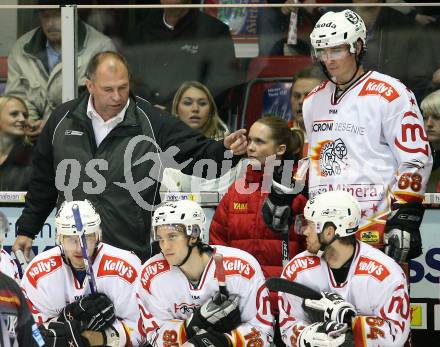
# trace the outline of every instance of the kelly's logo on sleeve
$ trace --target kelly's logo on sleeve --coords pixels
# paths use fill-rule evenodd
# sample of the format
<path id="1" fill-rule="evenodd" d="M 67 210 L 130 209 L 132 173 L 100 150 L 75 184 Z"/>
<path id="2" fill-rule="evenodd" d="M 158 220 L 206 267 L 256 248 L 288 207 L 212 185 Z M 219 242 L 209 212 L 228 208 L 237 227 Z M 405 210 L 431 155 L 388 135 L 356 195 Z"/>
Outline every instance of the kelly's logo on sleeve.
<path id="1" fill-rule="evenodd" d="M 309 269 L 314 268 L 320 265 L 320 258 L 316 256 L 305 256 L 303 257 L 295 258 L 290 262 L 284 270 L 282 276 L 293 281 L 296 279 L 298 273 Z"/>
<path id="2" fill-rule="evenodd" d="M 141 281 L 142 287 L 150 293 L 150 289 L 151 283 L 154 277 L 159 274 L 166 271 L 170 270 L 170 266 L 168 262 L 165 260 L 159 260 L 146 265 L 141 274 Z"/>
<path id="3" fill-rule="evenodd" d="M 365 83 L 362 89 L 359 94 L 359 96 L 374 95 L 379 95 L 381 96 L 390 102 L 396 99 L 399 95 L 395 88 L 386 82 L 370 78 Z"/>
<path id="4" fill-rule="evenodd" d="M 35 262 L 31 267 L 26 273 L 26 277 L 34 288 L 37 288 L 37 283 L 39 279 L 49 274 L 58 268 L 62 266 L 62 261 L 61 256 L 55 256 Z"/>
<path id="5" fill-rule="evenodd" d="M 373 277 L 381 282 L 389 276 L 390 274 L 389 270 L 382 264 L 377 261 L 364 256 L 360 256 L 355 272 L 355 275 L 365 275 Z"/>
<path id="6" fill-rule="evenodd" d="M 125 280 L 131 284 L 134 282 L 137 276 L 137 272 L 133 266 L 124 260 L 119 258 L 106 255 L 104 255 L 101 260 L 97 274 L 97 277 L 117 276 Z"/>

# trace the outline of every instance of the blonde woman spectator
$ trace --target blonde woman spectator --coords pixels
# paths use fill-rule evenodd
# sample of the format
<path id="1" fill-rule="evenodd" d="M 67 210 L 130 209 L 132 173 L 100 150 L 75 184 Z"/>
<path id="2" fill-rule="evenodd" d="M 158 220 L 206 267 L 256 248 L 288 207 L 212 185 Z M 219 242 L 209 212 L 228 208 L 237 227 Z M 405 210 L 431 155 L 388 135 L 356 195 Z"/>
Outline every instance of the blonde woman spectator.
<path id="1" fill-rule="evenodd" d="M 182 84 L 175 94 L 172 105 L 172 113 L 190 127 L 198 130 L 207 137 L 217 140 L 223 139 L 229 132 L 225 123 L 220 119 L 214 99 L 207 87 L 201 83 L 196 81 L 189 81 Z M 167 168 L 164 173 L 164 177 L 162 181 L 162 190 L 190 192 L 213 191 L 225 192 L 235 179 L 235 170 L 227 171 L 221 178 L 209 180 L 193 176 L 186 175 L 176 170 Z M 195 166 L 195 170 L 203 168 Z"/>
<path id="2" fill-rule="evenodd" d="M 192 128 L 200 130 L 206 137 L 218 140 L 221 139 L 230 132 L 219 116 L 216 104 L 212 95 L 206 86 L 199 82 L 195 81 L 189 81 L 182 84 L 175 94 L 172 106 L 172 114 L 175 115 Z"/>
<path id="3" fill-rule="evenodd" d="M 440 90 L 437 90 L 424 98 L 421 104 L 421 108 L 424 120 L 424 125 L 432 151 L 433 157 L 433 166 L 430 178 L 427 184 L 427 192 L 440 192 Z"/>
<path id="4" fill-rule="evenodd" d="M 23 191 L 27 190 L 29 180 L 31 171 L 30 162 L 32 147 L 26 139 L 25 131 L 26 132 L 28 117 L 28 110 L 23 100 L 17 97 L 11 96 L 0 96 L 0 191 Z"/>

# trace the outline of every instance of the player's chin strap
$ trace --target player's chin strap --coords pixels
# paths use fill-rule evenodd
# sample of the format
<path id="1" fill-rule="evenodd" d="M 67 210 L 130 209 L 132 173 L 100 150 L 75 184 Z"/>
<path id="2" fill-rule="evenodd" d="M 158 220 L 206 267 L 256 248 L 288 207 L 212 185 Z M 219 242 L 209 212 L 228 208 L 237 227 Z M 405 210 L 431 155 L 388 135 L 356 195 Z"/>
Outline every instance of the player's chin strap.
<path id="1" fill-rule="evenodd" d="M 356 69 L 353 75 L 352 76 L 347 82 L 341 83 L 334 82 L 332 77 L 328 71 L 325 65 L 322 61 L 319 61 L 321 68 L 323 72 L 330 82 L 336 85 L 337 86 L 343 86 L 351 83 L 355 78 L 361 66 L 361 64 L 362 58 L 365 52 L 364 48 L 362 48 L 361 52 L 358 54 L 356 54 Z"/>
<path id="2" fill-rule="evenodd" d="M 321 245 L 320 248 L 317 253 L 317 256 L 321 257 L 327 248 L 328 247 L 335 241 L 341 238 L 335 233 L 335 234 L 332 239 L 328 242 L 326 242 L 323 240 L 321 238 L 322 233 L 319 233 L 318 236 L 318 241 L 320 244 Z M 359 229 L 357 227 L 354 232 L 355 232 Z"/>
<path id="3" fill-rule="evenodd" d="M 334 82 L 332 77 L 329 73 L 327 69 L 324 64 L 325 63 L 320 62 L 321 67 L 323 71 L 323 72 L 330 82 L 334 84 L 338 87 L 339 86 L 344 86 L 351 83 L 355 78 L 359 70 L 361 65 L 357 57 L 356 59 L 356 69 L 353 75 L 352 76 L 347 82 L 341 83 Z"/>
<path id="4" fill-rule="evenodd" d="M 196 245 L 190 245 L 189 242 L 189 238 L 188 241 L 188 251 L 186 256 L 183 261 L 179 264 L 178 264 L 174 266 L 180 267 L 184 265 L 187 261 L 189 258 L 191 254 L 193 249 Z"/>
<path id="5" fill-rule="evenodd" d="M 78 271 L 83 271 L 85 270 L 85 266 L 80 268 L 75 268 L 69 259 L 65 254 L 64 251 L 64 247 L 60 244 L 59 246 L 61 250 L 62 259 L 63 258 L 65 263 L 70 266 L 73 270 Z M 91 255 L 90 256 L 91 263 L 93 264 L 95 254 L 96 254 L 98 246 L 100 242 L 99 239 L 96 243 L 96 244 Z"/>
<path id="6" fill-rule="evenodd" d="M 202 242 L 202 241 L 199 237 L 194 245 L 190 245 L 190 240 L 188 237 L 188 251 L 186 256 L 182 262 L 179 264 L 174 266 L 180 267 L 184 265 L 186 263 L 190 256 L 194 247 L 196 247 L 199 249 L 200 253 L 207 252 L 213 252 L 213 248 L 207 244 Z"/>
<path id="7" fill-rule="evenodd" d="M 318 241 L 320 244 L 320 248 L 317 253 L 317 257 L 321 257 L 327 248 L 329 246 L 336 240 L 340 238 L 335 234 L 332 239 L 328 242 L 326 242 L 323 240 L 321 238 L 322 233 L 321 233 L 319 234 L 318 235 Z"/>

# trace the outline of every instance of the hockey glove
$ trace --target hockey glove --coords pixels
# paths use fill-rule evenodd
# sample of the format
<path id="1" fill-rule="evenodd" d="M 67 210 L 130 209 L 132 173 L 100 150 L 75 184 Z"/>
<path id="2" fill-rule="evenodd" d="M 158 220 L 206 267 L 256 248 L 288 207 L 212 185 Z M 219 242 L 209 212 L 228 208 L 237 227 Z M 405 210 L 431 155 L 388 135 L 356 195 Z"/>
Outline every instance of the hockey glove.
<path id="1" fill-rule="evenodd" d="M 297 347 L 307 347 L 311 346 L 318 347 L 332 347 L 343 346 L 346 338 L 346 334 L 349 329 L 347 324 L 343 324 L 333 321 L 329 321 L 322 323 L 314 323 L 304 328 L 298 337 Z"/>
<path id="2" fill-rule="evenodd" d="M 231 345 L 230 341 L 228 337 L 222 333 L 217 332 L 212 330 L 201 330 L 189 340 L 187 341 L 192 344 L 196 347 L 230 347 Z"/>
<path id="3" fill-rule="evenodd" d="M 47 326 L 43 325 L 39 326 L 40 331 L 43 338 L 47 346 L 58 347 L 88 347 L 90 346 L 87 339 L 82 337 L 81 334 L 80 327 L 81 323 L 76 320 L 70 320 L 65 322 L 58 322 L 56 321 L 48 323 Z"/>
<path id="4" fill-rule="evenodd" d="M 305 299 L 302 306 L 312 322 L 322 322 L 330 320 L 339 323 L 346 323 L 351 326 L 351 319 L 356 316 L 356 309 L 352 304 L 344 300 L 339 294 L 327 292 L 322 292 L 322 298 L 318 300 Z"/>
<path id="5" fill-rule="evenodd" d="M 103 331 L 112 325 L 116 318 L 114 310 L 114 306 L 110 299 L 105 294 L 100 293 L 94 294 L 84 297 L 79 300 L 69 304 L 63 309 L 60 315 L 60 321 L 78 320 L 85 324 L 87 330 L 99 331 Z"/>
<path id="6" fill-rule="evenodd" d="M 400 205 L 392 212 L 388 218 L 384 235 L 385 253 L 399 263 L 406 262 L 417 257 L 422 254 L 422 244 L 420 232 L 420 227 L 424 213 L 424 208 L 422 204 L 418 202 L 413 202 Z"/>
<path id="7" fill-rule="evenodd" d="M 186 320 L 186 332 L 188 337 L 190 338 L 196 334 L 199 330 L 212 328 L 214 330 L 221 333 L 228 333 L 240 325 L 241 321 L 241 316 L 239 308 L 239 298 L 236 294 L 231 294 L 227 297 L 222 294 L 218 293 L 213 297 L 211 298 L 201 306 L 194 310 L 193 314 Z M 221 300 L 217 296 L 222 296 Z M 222 301 L 221 304 L 216 303 Z"/>
<path id="8" fill-rule="evenodd" d="M 306 165 L 302 166 L 302 170 L 298 169 L 298 171 L 305 171 L 299 175 L 301 179 L 296 180 L 292 175 L 293 165 L 287 165 L 288 161 L 291 164 L 295 162 L 294 158 L 286 158 L 283 162 L 281 166 L 274 167 L 273 177 L 271 191 L 265 199 L 262 208 L 262 214 L 265 224 L 273 231 L 281 233 L 287 233 L 293 222 L 293 213 L 291 206 L 294 199 L 304 188 L 305 179 Z M 290 176 L 285 173 L 283 178 L 283 170 L 288 169 Z"/>

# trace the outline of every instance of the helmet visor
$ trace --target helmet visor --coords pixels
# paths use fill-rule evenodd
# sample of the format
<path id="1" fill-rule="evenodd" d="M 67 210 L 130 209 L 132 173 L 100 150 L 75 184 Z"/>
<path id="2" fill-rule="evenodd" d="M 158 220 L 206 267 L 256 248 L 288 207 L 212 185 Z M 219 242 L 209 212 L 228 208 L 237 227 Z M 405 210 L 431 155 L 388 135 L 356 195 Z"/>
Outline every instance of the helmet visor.
<path id="1" fill-rule="evenodd" d="M 300 214 L 295 217 L 294 226 L 294 232 L 299 235 L 304 235 L 304 234 L 307 229 L 310 230 L 314 230 L 318 233 L 320 233 L 321 229 L 317 227 L 316 223 L 305 218 L 304 214 Z"/>
<path id="2" fill-rule="evenodd" d="M 314 54 L 316 59 L 320 61 L 337 60 L 347 57 L 349 54 L 349 46 L 344 44 L 339 46 L 334 47 L 318 48 L 314 50 Z"/>
<path id="3" fill-rule="evenodd" d="M 60 241 L 64 248 L 73 249 L 78 245 L 79 247 L 80 241 L 80 236 L 78 235 L 61 235 L 61 239 Z M 87 245 L 88 248 L 92 248 L 96 245 L 97 239 L 97 235 L 94 233 L 90 234 L 85 235 L 85 238 Z"/>
<path id="4" fill-rule="evenodd" d="M 161 225 L 155 226 L 153 229 L 153 240 L 156 241 L 160 241 L 165 238 L 170 239 L 170 238 L 174 239 L 176 238 L 175 236 L 185 235 L 186 237 L 186 229 L 184 225 L 182 224 L 163 224 Z M 160 231 L 160 233 L 157 232 Z"/>

